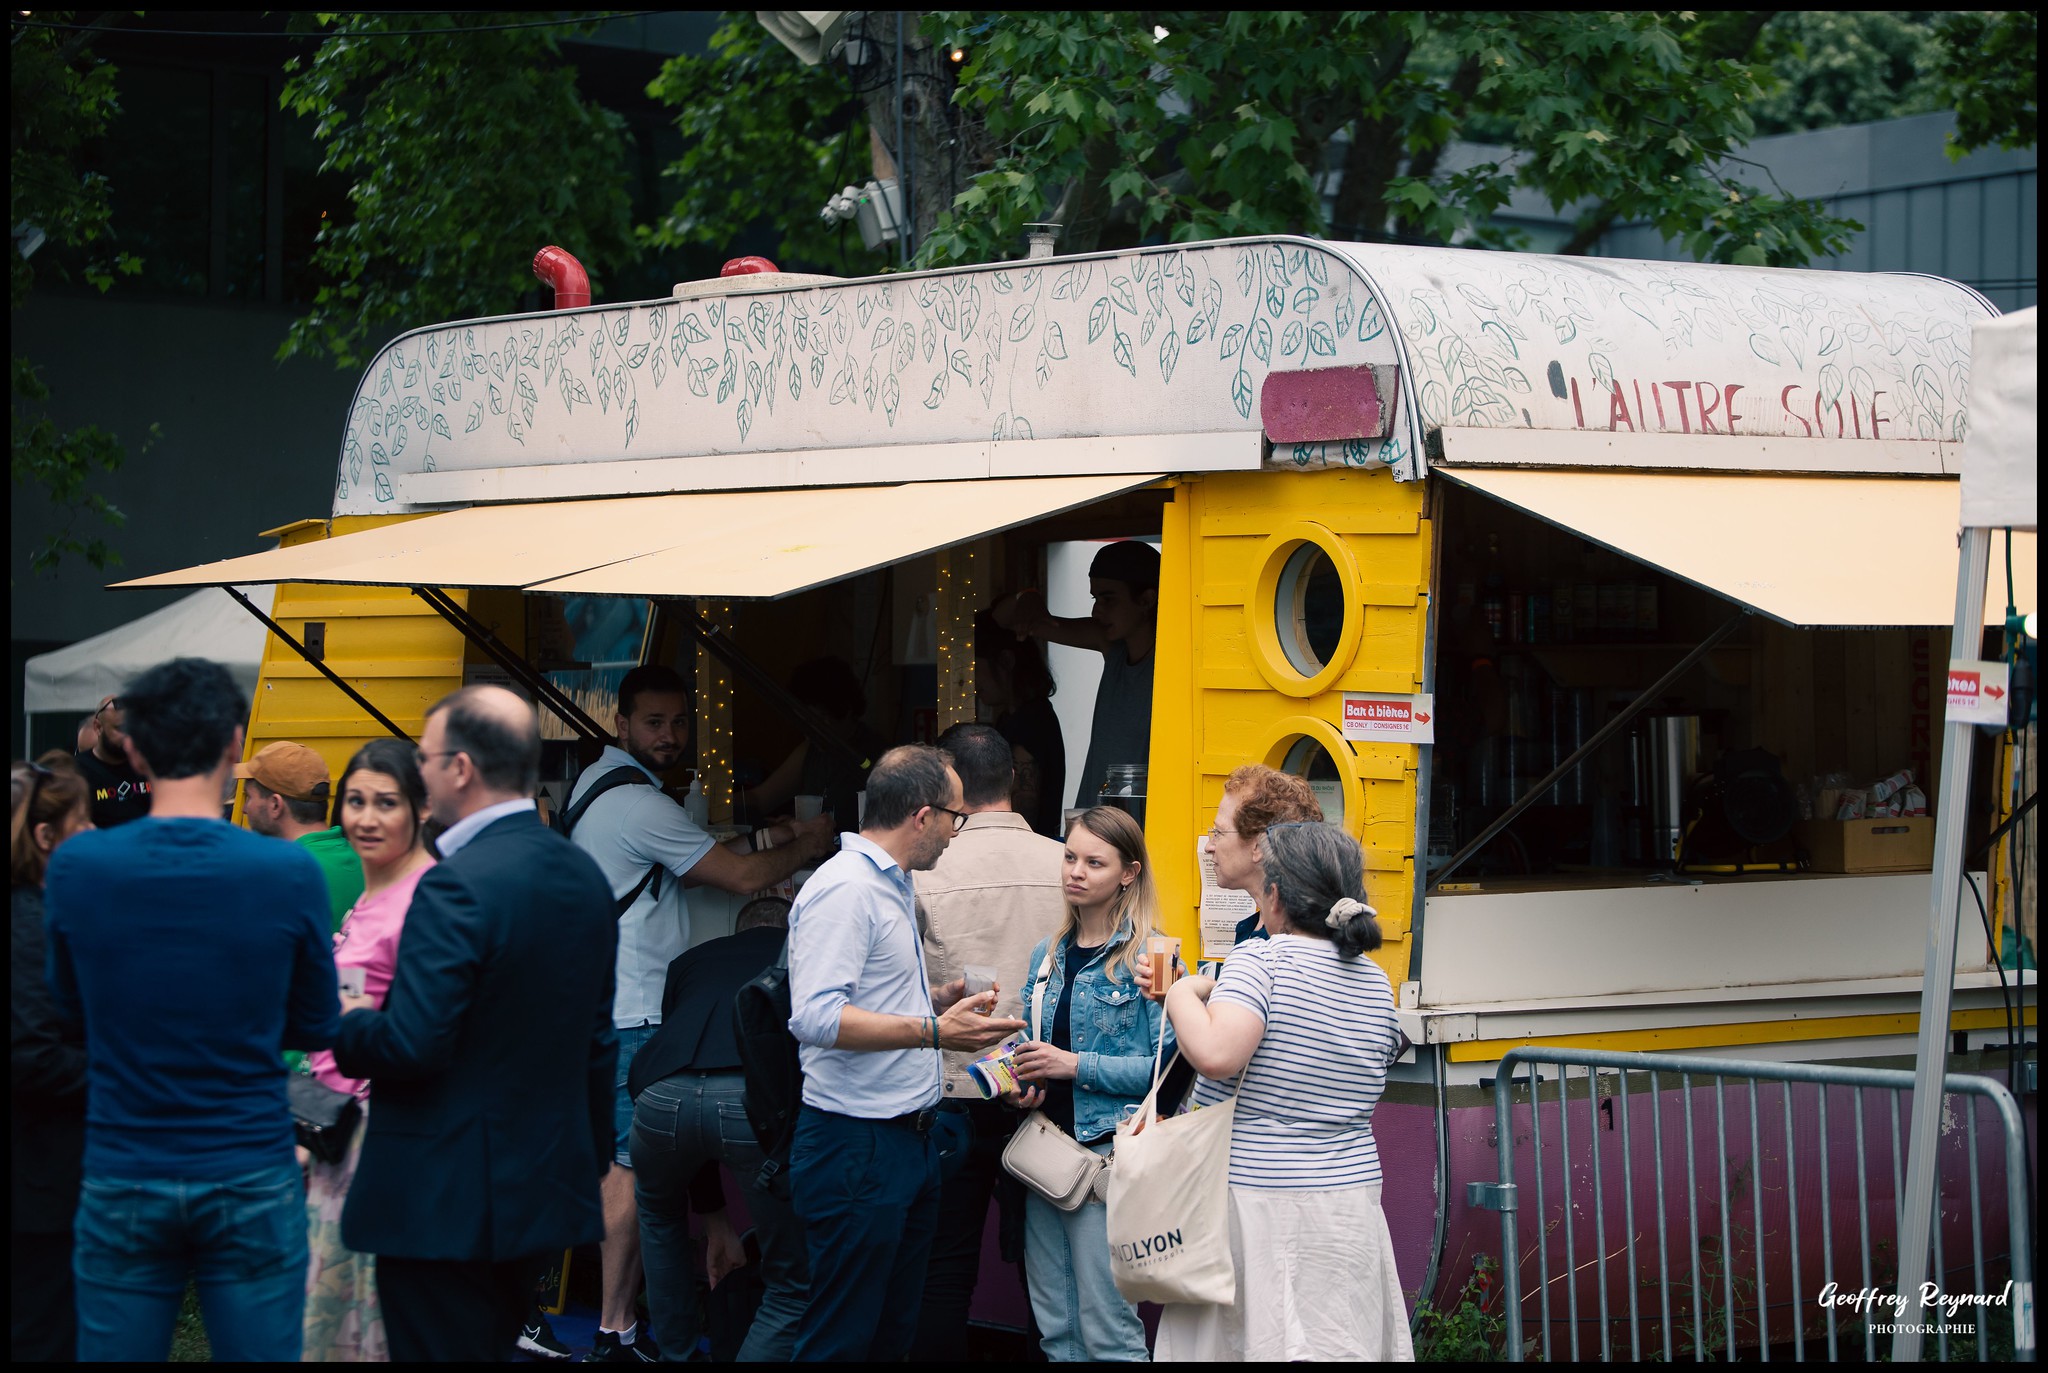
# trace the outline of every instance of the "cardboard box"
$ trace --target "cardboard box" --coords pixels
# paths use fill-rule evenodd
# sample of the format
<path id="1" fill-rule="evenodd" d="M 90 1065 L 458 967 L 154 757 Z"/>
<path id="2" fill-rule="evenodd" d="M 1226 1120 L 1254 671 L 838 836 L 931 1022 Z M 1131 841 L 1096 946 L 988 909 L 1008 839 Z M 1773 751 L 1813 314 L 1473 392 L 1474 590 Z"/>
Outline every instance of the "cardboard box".
<path id="1" fill-rule="evenodd" d="M 1924 816 L 1869 819 L 1849 821 L 1819 820 L 1800 821 L 1795 828 L 1795 840 L 1810 854 L 1812 871 L 1844 874 L 1931 871 L 1935 838 L 1933 818 Z"/>

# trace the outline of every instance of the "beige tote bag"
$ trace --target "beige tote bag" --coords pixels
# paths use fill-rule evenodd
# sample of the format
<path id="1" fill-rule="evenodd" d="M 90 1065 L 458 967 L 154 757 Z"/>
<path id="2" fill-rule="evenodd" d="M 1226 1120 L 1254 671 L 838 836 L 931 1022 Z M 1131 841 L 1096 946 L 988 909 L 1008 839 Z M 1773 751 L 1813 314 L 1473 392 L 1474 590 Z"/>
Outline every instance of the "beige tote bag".
<path id="1" fill-rule="evenodd" d="M 1162 1016 L 1160 1050 L 1156 1050 L 1153 1086 L 1134 1117 L 1118 1125 L 1107 1187 L 1107 1233 L 1112 1253 L 1112 1274 L 1119 1292 L 1130 1302 L 1231 1304 L 1235 1299 L 1235 1277 L 1229 1242 L 1228 1165 L 1236 1098 L 1173 1117 L 1161 1118 L 1156 1109 L 1162 1076 L 1160 1060 L 1166 1025 Z"/>

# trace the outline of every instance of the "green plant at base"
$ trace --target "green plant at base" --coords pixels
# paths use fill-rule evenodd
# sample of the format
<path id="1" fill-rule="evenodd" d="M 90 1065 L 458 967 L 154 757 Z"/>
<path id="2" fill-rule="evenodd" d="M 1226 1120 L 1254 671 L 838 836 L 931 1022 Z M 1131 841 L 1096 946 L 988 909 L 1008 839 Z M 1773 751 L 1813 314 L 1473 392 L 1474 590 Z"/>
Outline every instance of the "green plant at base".
<path id="1" fill-rule="evenodd" d="M 1415 1319 L 1415 1352 L 1418 1361 L 1447 1362 L 1501 1362 L 1506 1323 L 1504 1313 L 1489 1310 L 1498 1297 L 1498 1260 L 1483 1254 L 1476 1257 L 1473 1271 L 1452 1305 L 1441 1309 L 1425 1298 L 1418 1306 Z"/>

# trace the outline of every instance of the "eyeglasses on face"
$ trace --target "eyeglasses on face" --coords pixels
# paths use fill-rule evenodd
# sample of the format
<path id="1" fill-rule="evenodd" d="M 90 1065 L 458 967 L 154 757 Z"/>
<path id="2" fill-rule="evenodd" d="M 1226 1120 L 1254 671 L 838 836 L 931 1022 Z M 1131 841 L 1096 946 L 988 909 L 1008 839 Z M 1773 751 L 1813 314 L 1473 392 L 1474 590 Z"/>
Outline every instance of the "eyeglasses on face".
<path id="1" fill-rule="evenodd" d="M 1239 837 L 1249 839 L 1264 831 L 1265 827 L 1254 827 L 1249 830 L 1225 829 L 1219 825 L 1213 825 L 1208 832 L 1208 836 L 1211 841 L 1219 841 L 1227 837 Z"/>
<path id="2" fill-rule="evenodd" d="M 417 766 L 422 769 L 426 768 L 433 759 L 451 757 L 464 752 L 463 750 L 446 750 L 431 752 L 421 749 L 415 750 L 414 757 Z"/>
<path id="3" fill-rule="evenodd" d="M 952 832 L 956 834 L 963 829 L 969 817 L 967 813 L 962 812 L 943 806 L 934 805 L 931 810 L 942 812 L 952 817 Z"/>

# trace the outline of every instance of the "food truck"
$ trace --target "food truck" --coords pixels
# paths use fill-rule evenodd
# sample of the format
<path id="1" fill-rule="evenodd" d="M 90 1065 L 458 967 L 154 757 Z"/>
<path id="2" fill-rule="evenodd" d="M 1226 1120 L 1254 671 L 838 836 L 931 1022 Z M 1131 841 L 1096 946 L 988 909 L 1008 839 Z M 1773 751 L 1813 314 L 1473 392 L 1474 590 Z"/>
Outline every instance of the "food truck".
<path id="1" fill-rule="evenodd" d="M 463 681 L 508 680 L 541 703 L 555 792 L 610 725 L 606 672 L 654 659 L 696 672 L 696 768 L 712 824 L 733 819 L 738 749 L 772 761 L 802 733 L 780 685 L 795 661 L 832 652 L 864 672 L 873 725 L 900 741 L 976 717 L 972 615 L 1007 590 L 1044 585 L 1049 549 L 1117 537 L 1156 540 L 1161 555 L 1152 730 L 1140 808 L 1170 929 L 1204 957 L 1226 957 L 1245 898 L 1204 885 L 1198 849 L 1232 768 L 1254 761 L 1305 775 L 1332 820 L 1360 839 L 1410 1050 L 1376 1116 L 1388 1214 L 1410 1297 L 1455 1291 L 1498 1222 L 1466 1207 L 1464 1182 L 1492 1177 L 1490 1077 L 1507 1049 L 1529 1043 L 1819 1061 L 1897 1059 L 1914 1043 L 1934 810 L 1968 805 L 1996 824 L 2010 758 L 1995 755 L 1971 796 L 1936 794 L 1945 668 L 1982 648 L 1949 643 L 1971 324 L 1997 313 L 1976 291 L 1935 277 L 1611 260 L 1264 237 L 844 280 L 757 270 L 677 287 L 672 298 L 440 324 L 394 338 L 369 365 L 342 428 L 330 512 L 277 531 L 276 550 L 126 583 L 137 587 L 279 584 L 248 748 L 287 737 L 319 747 L 333 766 L 376 732 L 418 733 L 424 707 Z M 1963 1051 L 2005 1042 L 1995 948 L 1964 924 L 1951 1026 Z M 2033 610 L 2032 535 L 2013 537 L 2011 595 Z M 1993 922 L 2010 918 L 2005 865 L 1983 859 Z M 2007 597 L 1996 578 L 1986 624 L 2002 627 Z M 707 907 L 691 938 L 724 932 Z"/>

